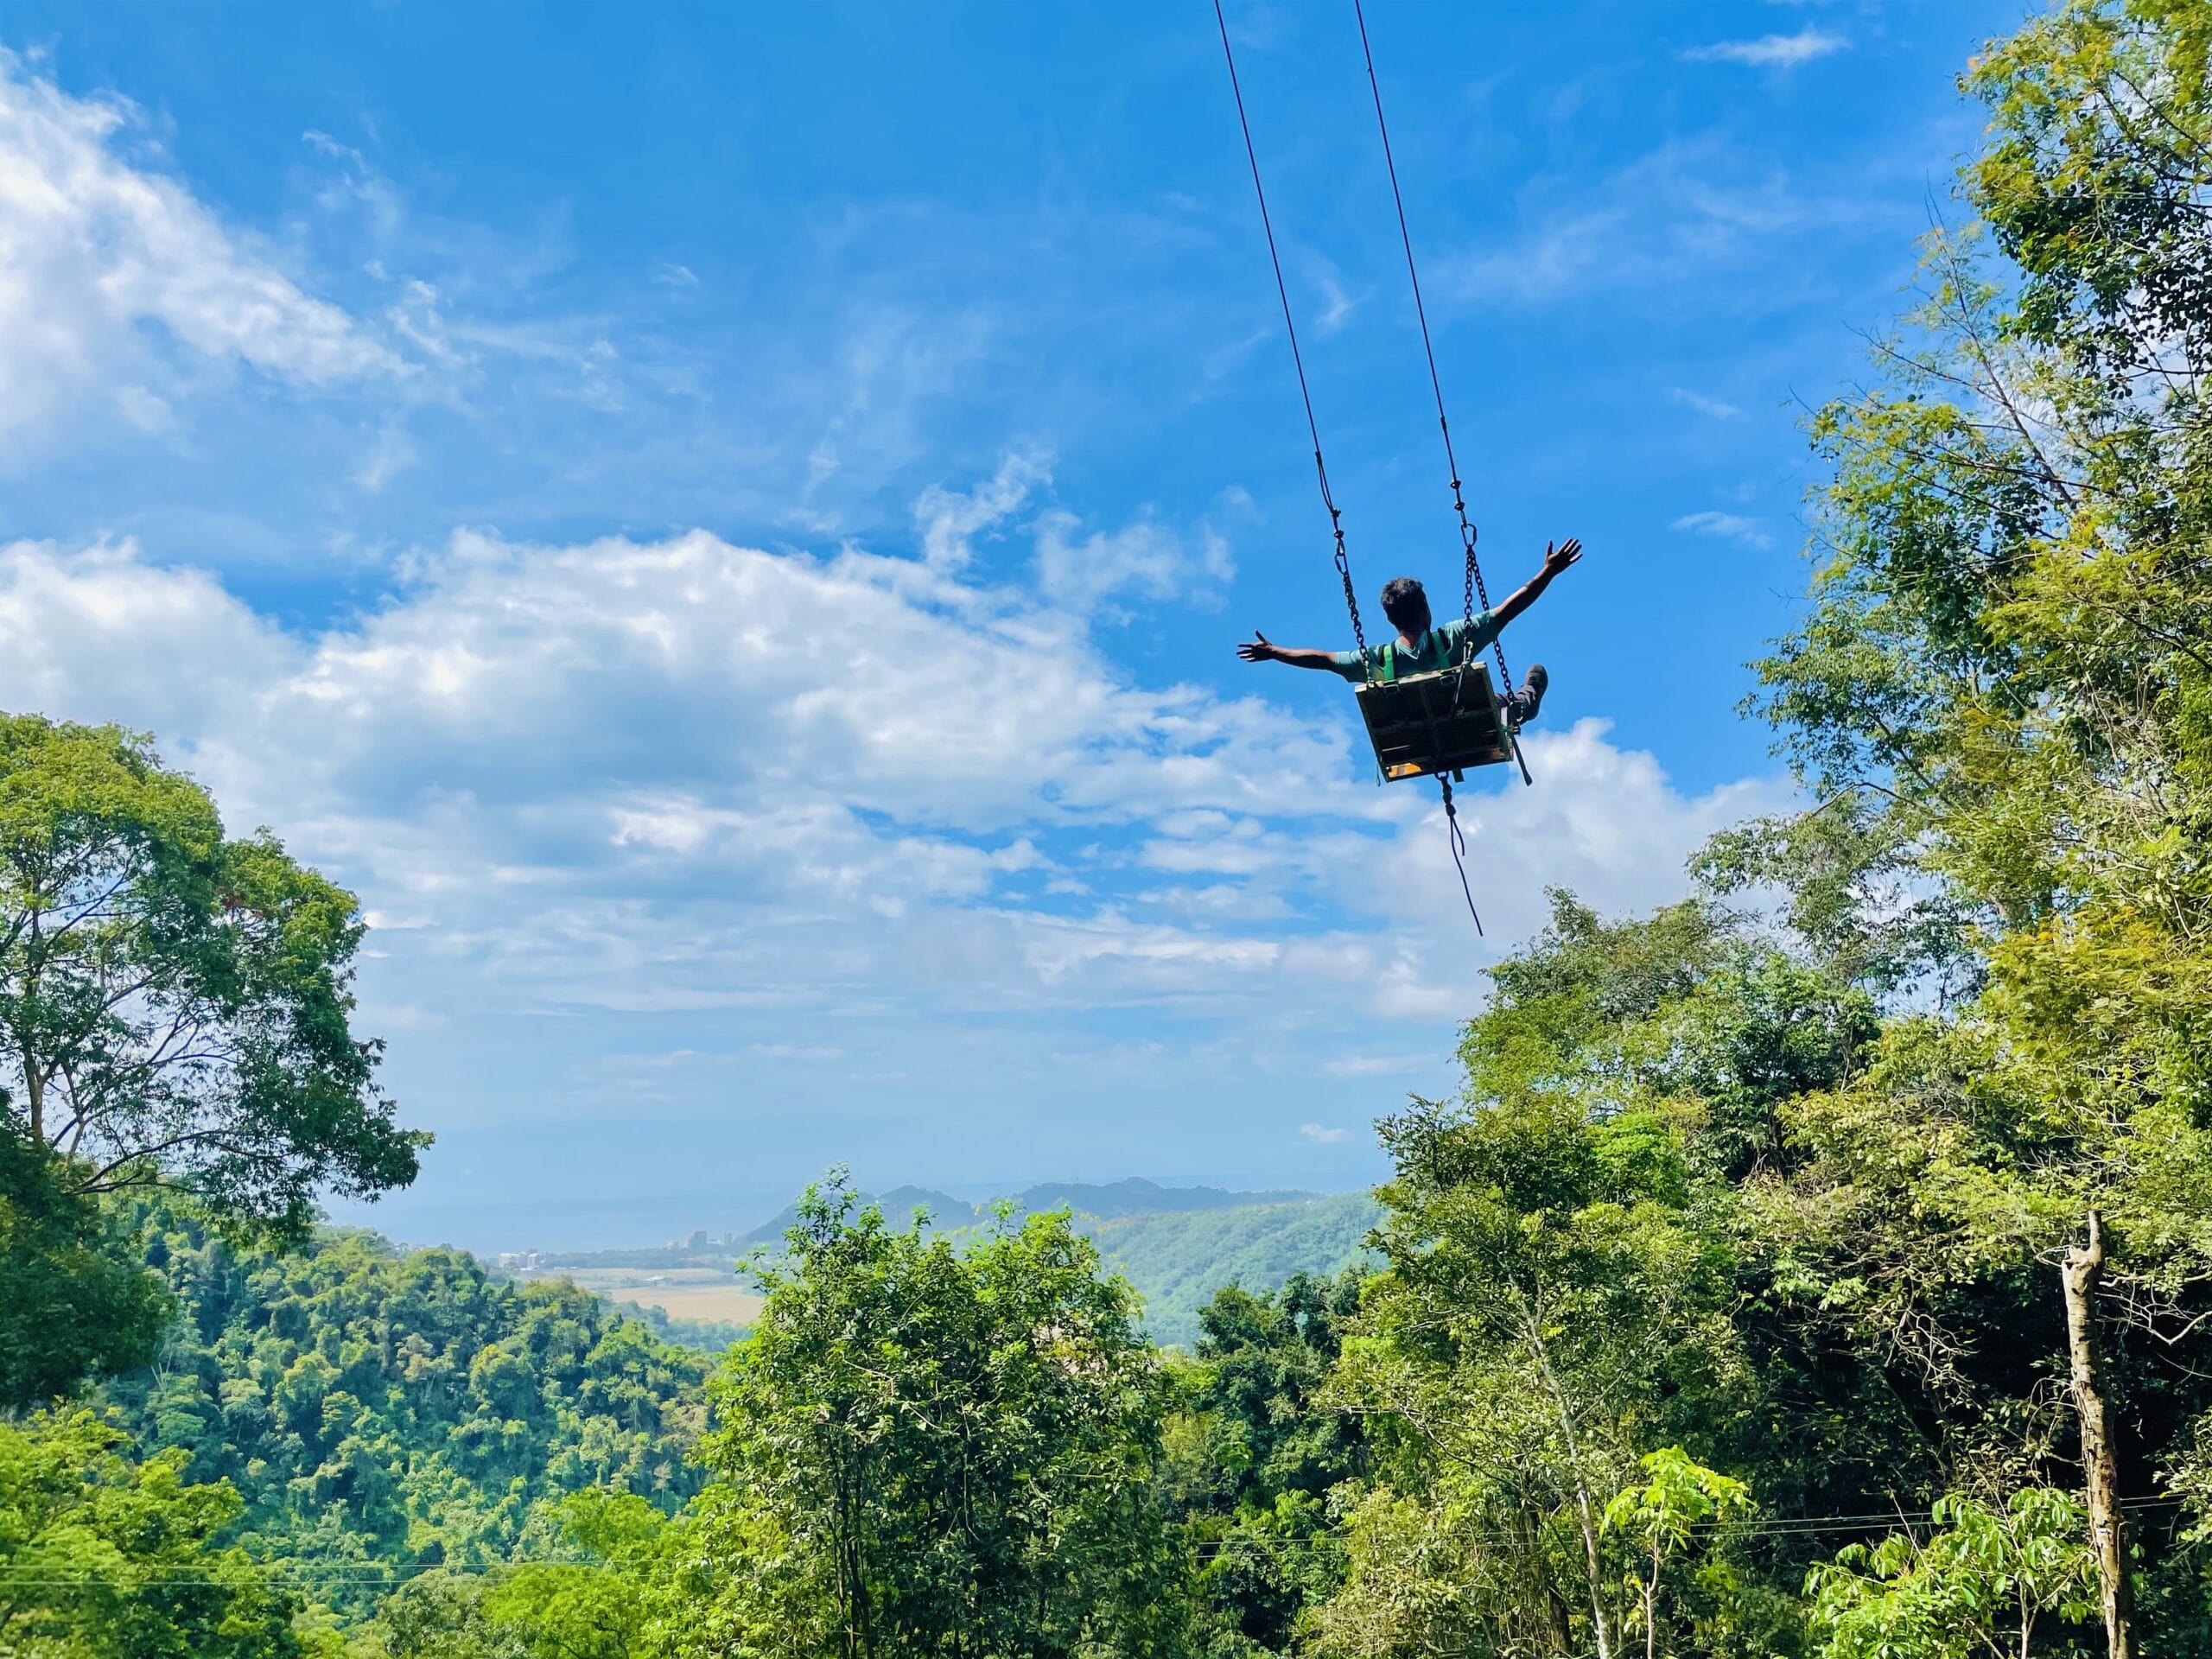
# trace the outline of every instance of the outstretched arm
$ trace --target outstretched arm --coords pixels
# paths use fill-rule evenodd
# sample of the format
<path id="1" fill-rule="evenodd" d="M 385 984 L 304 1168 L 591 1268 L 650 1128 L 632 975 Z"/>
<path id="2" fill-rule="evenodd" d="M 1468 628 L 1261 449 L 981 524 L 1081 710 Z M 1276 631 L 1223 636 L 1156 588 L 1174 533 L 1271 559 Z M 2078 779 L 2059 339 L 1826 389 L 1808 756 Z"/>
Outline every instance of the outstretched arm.
<path id="1" fill-rule="evenodd" d="M 1280 662 L 1300 668 L 1334 671 L 1333 653 L 1325 649 L 1279 647 L 1266 640 L 1265 636 L 1255 630 L 1254 640 L 1237 645 L 1237 654 L 1241 659 L 1249 662 Z"/>
<path id="2" fill-rule="evenodd" d="M 1533 604 L 1558 575 L 1580 560 L 1582 550 L 1579 538 L 1570 538 L 1561 544 L 1548 544 L 1542 566 L 1539 574 L 1508 597 L 1494 611 L 1495 619 L 1501 627 L 1515 620 Z"/>

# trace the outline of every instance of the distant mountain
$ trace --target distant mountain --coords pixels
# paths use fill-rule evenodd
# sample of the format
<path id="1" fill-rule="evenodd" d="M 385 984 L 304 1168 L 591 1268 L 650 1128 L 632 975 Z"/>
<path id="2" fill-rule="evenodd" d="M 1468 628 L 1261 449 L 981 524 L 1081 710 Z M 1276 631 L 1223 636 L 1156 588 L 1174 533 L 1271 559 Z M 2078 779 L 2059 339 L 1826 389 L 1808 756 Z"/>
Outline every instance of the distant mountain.
<path id="1" fill-rule="evenodd" d="M 1148 1214 L 1216 1211 L 1254 1205 L 1308 1202 L 1326 1196 L 1309 1191 L 1288 1190 L 1236 1192 L 1207 1186 L 1167 1187 L 1141 1178 L 1130 1178 L 1110 1184 L 1046 1183 L 1030 1187 L 1014 1197 L 1016 1204 L 1024 1213 L 1065 1208 L 1103 1222 Z"/>
<path id="2" fill-rule="evenodd" d="M 1238 1192 L 1207 1186 L 1169 1187 L 1139 1177 L 1110 1183 L 1043 1182 L 1012 1196 L 1017 1216 L 1067 1208 L 1082 1222 L 1110 1223 L 1137 1216 L 1227 1211 L 1253 1206 L 1308 1203 L 1327 1195 L 1300 1190 Z M 932 1190 L 905 1185 L 879 1195 L 860 1195 L 880 1207 L 887 1221 L 903 1225 L 916 1208 L 927 1208 L 936 1226 L 947 1229 L 973 1224 L 988 1216 L 992 1203 L 973 1204 Z M 798 1218 L 793 1205 L 740 1238 L 741 1245 L 775 1243 Z"/>

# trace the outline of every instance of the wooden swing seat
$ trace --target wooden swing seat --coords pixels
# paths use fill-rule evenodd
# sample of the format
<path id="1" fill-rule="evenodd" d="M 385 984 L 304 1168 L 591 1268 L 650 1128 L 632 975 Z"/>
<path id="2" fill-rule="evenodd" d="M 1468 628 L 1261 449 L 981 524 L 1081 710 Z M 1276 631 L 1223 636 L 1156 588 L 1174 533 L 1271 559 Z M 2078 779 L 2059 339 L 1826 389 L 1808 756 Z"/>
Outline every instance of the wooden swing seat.
<path id="1" fill-rule="evenodd" d="M 1387 779 L 1459 773 L 1466 769 L 1516 760 L 1514 736 L 1504 722 L 1484 662 L 1364 683 L 1356 693 L 1382 775 Z"/>

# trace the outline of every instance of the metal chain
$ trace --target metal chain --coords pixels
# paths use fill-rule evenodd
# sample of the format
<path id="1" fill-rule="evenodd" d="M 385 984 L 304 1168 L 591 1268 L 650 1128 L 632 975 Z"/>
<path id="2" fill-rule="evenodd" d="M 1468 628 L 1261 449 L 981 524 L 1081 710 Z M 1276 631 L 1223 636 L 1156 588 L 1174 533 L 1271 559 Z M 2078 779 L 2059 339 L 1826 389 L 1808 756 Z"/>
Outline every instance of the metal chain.
<path id="1" fill-rule="evenodd" d="M 1476 552 L 1477 531 L 1468 515 L 1449 426 L 1408 228 L 1362 5 L 1353 2 L 1410 280 L 1447 459 L 1451 486 L 1462 536 L 1466 569 L 1465 613 L 1471 624 L 1477 596 L 1486 611 L 1490 604 Z M 1493 639 L 1493 648 L 1499 671 L 1502 694 L 1510 697 L 1514 686 L 1499 639 Z"/>
<path id="2" fill-rule="evenodd" d="M 1318 426 L 1272 226 L 1221 1 L 1214 0 L 1217 20 L 1243 137 L 1309 429 L 1322 498 L 1330 515 L 1334 546 L 1334 562 L 1340 577 L 1355 642 L 1364 664 L 1365 658 L 1363 628 L 1351 573 L 1339 510 L 1334 503 L 1323 458 Z"/>
<path id="3" fill-rule="evenodd" d="M 1350 570 L 1344 534 L 1341 527 L 1339 509 L 1335 505 L 1321 454 L 1317 447 L 1315 459 L 1322 497 L 1330 516 L 1334 542 L 1334 563 L 1342 583 L 1356 647 L 1364 665 L 1366 651 L 1363 624 L 1357 605 L 1355 588 Z"/>

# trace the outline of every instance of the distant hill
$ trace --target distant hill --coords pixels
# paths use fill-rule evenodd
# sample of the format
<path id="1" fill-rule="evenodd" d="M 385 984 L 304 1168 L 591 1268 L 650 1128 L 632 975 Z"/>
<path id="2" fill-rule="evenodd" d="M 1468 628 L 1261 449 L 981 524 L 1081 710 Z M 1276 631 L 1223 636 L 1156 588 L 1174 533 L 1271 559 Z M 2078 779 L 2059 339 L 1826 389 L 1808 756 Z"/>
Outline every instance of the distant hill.
<path id="1" fill-rule="evenodd" d="M 1237 1192 L 1207 1186 L 1169 1187 L 1140 1177 L 1109 1183 L 1043 1182 L 1011 1195 L 1017 1215 L 1067 1208 L 1081 1220 L 1108 1223 L 1143 1215 L 1228 1211 L 1251 1206 L 1303 1203 L 1319 1199 L 1325 1195 L 1298 1190 Z M 990 1214 L 991 1203 L 972 1204 L 938 1192 L 906 1185 L 879 1195 L 861 1195 L 880 1207 L 887 1220 L 902 1225 L 915 1208 L 926 1208 L 940 1229 L 969 1225 Z M 796 1219 L 796 1206 L 790 1206 L 741 1238 L 745 1245 L 777 1242 Z"/>
<path id="2" fill-rule="evenodd" d="M 1212 1210 L 1128 1217 L 1102 1224 L 1092 1234 L 1105 1260 L 1122 1272 L 1145 1298 L 1145 1325 L 1154 1341 L 1189 1346 L 1198 1339 L 1197 1312 L 1223 1287 L 1234 1283 L 1253 1290 L 1273 1290 L 1294 1274 L 1332 1274 L 1365 1257 L 1364 1237 L 1382 1216 L 1382 1206 L 1366 1192 L 1288 1202 L 1252 1204 Z"/>

